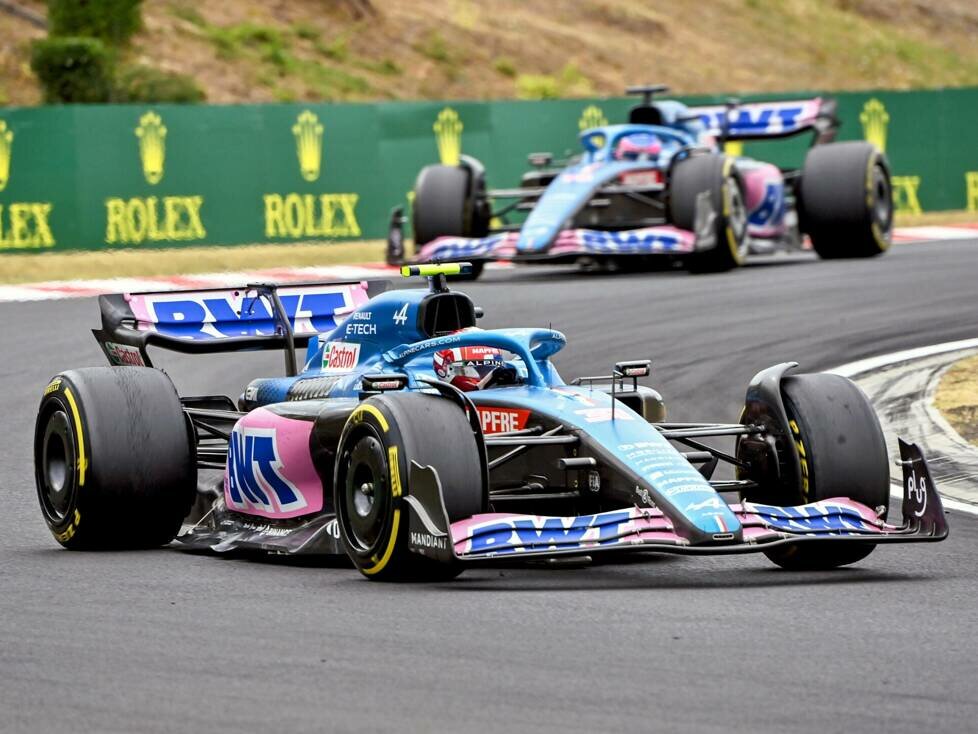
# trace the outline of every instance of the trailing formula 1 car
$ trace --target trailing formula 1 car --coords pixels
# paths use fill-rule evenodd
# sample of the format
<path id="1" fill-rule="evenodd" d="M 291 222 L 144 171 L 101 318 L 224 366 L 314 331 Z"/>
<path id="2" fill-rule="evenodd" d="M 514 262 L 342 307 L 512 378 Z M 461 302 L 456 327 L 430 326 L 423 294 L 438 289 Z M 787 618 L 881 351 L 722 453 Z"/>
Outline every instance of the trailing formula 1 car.
<path id="1" fill-rule="evenodd" d="M 833 142 L 838 126 L 835 101 L 821 98 L 690 107 L 676 101 L 652 99 L 664 86 L 643 86 L 628 89 L 644 99 L 630 111 L 629 124 L 599 126 L 580 133 L 582 153 L 556 165 L 550 153 L 529 155 L 533 169 L 523 175 L 519 188 L 487 190 L 484 165 L 465 155 L 457 166 L 431 165 L 421 170 L 415 185 L 412 222 L 416 252 L 412 262 L 436 262 L 462 258 L 473 261 L 475 278 L 486 261 L 614 263 L 621 267 L 646 267 L 667 257 L 694 271 L 724 271 L 741 265 L 748 254 L 800 248 L 805 234 L 822 258 L 869 257 L 883 253 L 889 246 L 893 215 L 889 168 L 884 154 L 867 142 Z M 811 132 L 813 141 L 801 169 L 781 169 L 771 164 L 723 153 L 725 142 L 782 138 Z M 389 261 L 403 260 L 402 212 L 395 209 L 389 241 Z"/>
<path id="2" fill-rule="evenodd" d="M 562 380 L 550 358 L 565 346 L 564 335 L 549 328 L 478 329 L 480 311 L 466 295 L 447 289 L 446 276 L 466 274 L 467 264 L 407 266 L 405 272 L 429 277 L 430 289 L 392 290 L 383 282 L 330 283 L 101 296 L 102 327 L 93 333 L 113 366 L 69 370 L 54 377 L 43 391 L 35 431 L 35 479 L 42 513 L 57 541 L 69 549 L 153 547 L 176 540 L 192 550 L 347 555 L 365 576 L 379 580 L 451 578 L 470 565 L 626 551 L 711 554 L 762 552 L 788 570 L 831 568 L 861 560 L 879 544 L 943 540 L 949 528 L 921 451 L 902 442 L 905 487 L 902 524 L 888 523 L 889 469 L 879 422 L 862 392 L 844 377 L 795 373 L 793 362 L 764 369 L 749 384 L 741 423 L 670 423 L 660 394 L 637 383 L 651 371 L 648 360 L 619 361 L 609 375 Z M 282 348 L 287 376 L 255 379 L 238 396 L 179 396 L 169 377 L 150 362 L 149 345 L 189 353 Z M 737 479 L 713 478 L 720 461 L 735 466 Z M 712 439 L 732 439 L 734 448 L 716 448 Z M 306 346 L 302 370 L 294 350 Z"/>

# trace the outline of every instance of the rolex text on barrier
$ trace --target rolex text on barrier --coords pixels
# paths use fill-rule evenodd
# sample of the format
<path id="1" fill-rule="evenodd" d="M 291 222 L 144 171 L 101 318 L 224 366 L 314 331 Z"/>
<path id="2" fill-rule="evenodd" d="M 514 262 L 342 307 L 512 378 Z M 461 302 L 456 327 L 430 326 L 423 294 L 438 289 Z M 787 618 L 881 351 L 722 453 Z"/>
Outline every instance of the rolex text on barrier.
<path id="1" fill-rule="evenodd" d="M 596 126 L 625 122 L 634 100 L 623 97 L 604 99 L 236 105 L 78 105 L 0 109 L 0 252 L 44 252 L 53 250 L 137 248 L 373 239 L 385 237 L 393 206 L 408 211 L 417 171 L 429 164 L 457 165 L 470 155 L 486 164 L 489 188 L 515 187 L 529 167 L 527 155 L 534 152 L 556 159 L 578 146 L 578 135 Z M 978 93 L 977 87 L 893 92 L 881 90 L 833 94 L 841 124 L 838 140 L 867 140 L 885 152 L 890 164 L 896 209 L 908 212 L 978 208 L 978 146 L 973 145 Z M 785 129 L 804 117 L 804 107 L 784 100 L 813 98 L 818 90 L 751 97 L 761 105 L 742 109 L 731 117 L 733 127 Z M 737 140 L 738 153 L 789 168 L 802 163 L 809 140 L 803 137 L 775 141 Z M 707 128 L 723 120 L 725 96 L 682 99 L 704 112 Z M 518 225 L 525 214 L 515 213 L 511 222 Z"/>

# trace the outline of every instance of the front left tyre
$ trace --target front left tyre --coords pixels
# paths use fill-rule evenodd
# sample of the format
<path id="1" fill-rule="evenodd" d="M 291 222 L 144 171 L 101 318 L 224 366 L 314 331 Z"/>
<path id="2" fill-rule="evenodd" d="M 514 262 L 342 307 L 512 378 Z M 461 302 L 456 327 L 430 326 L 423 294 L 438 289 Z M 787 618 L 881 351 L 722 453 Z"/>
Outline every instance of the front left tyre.
<path id="1" fill-rule="evenodd" d="M 77 550 L 145 548 L 161 546 L 174 539 L 196 495 L 196 460 L 192 434 L 173 384 L 162 371 L 144 367 L 96 367 L 68 371 L 55 376 L 46 387 L 38 410 L 34 443 L 35 478 L 38 498 L 45 521 L 57 541 L 66 548 Z"/>
<path id="2" fill-rule="evenodd" d="M 743 265 L 747 252 L 747 211 L 745 202 L 743 181 L 733 158 L 720 154 L 693 154 L 676 163 L 670 175 L 669 192 L 669 219 L 677 228 L 696 232 L 697 202 L 704 198 L 711 206 L 714 216 L 711 233 L 716 246 L 688 257 L 688 267 L 691 272 L 705 273 L 726 271 Z"/>
<path id="3" fill-rule="evenodd" d="M 413 553 L 409 548 L 409 507 L 404 498 L 412 493 L 411 478 L 412 463 L 433 468 L 438 476 L 444 505 L 450 522 L 473 516 L 487 510 L 487 494 L 480 440 L 462 409 L 456 404 L 442 397 L 418 392 L 391 392 L 369 398 L 352 411 L 340 438 L 334 481 L 334 501 L 341 539 L 346 552 L 365 577 L 381 581 L 440 580 L 455 577 L 461 570 L 457 564 L 444 563 Z"/>

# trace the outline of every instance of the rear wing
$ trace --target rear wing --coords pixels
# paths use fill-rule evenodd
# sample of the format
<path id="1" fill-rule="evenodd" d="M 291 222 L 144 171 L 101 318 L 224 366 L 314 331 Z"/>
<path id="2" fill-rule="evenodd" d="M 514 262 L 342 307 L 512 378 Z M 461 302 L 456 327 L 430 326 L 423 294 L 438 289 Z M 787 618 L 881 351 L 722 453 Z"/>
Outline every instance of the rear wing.
<path id="1" fill-rule="evenodd" d="M 836 115 L 837 105 L 835 99 L 818 97 L 804 100 L 755 102 L 747 103 L 732 102 L 726 105 L 698 106 L 688 108 L 691 116 L 699 119 L 706 129 L 707 134 L 714 135 L 722 141 L 733 140 L 755 140 L 785 138 L 810 131 L 814 132 L 813 145 L 832 142 L 839 127 L 839 121 Z"/>
<path id="2" fill-rule="evenodd" d="M 294 283 L 289 285 L 251 284 L 240 287 L 103 295 L 98 298 L 103 328 L 93 330 L 94 336 L 111 364 L 153 366 L 146 348 L 151 345 L 178 352 L 199 354 L 251 350 L 284 349 L 288 375 L 296 374 L 295 346 L 305 346 L 315 335 L 332 330 L 352 311 L 390 286 L 387 281 Z"/>

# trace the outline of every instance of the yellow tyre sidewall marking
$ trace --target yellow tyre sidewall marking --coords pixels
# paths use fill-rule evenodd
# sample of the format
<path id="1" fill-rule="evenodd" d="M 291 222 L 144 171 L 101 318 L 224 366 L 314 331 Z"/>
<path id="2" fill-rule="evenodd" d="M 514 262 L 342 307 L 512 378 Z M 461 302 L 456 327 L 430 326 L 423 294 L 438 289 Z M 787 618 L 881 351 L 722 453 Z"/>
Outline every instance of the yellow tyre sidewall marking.
<path id="1" fill-rule="evenodd" d="M 726 237 L 731 254 L 734 260 L 738 265 L 742 263 L 742 258 L 731 226 L 729 221 L 730 205 L 729 196 L 726 185 L 726 180 L 733 166 L 734 159 L 730 158 L 724 159 L 723 174 L 723 181 L 721 185 L 722 212 L 724 216 L 724 220 Z"/>
<path id="2" fill-rule="evenodd" d="M 801 490 L 806 503 L 810 501 L 809 492 L 810 487 L 808 459 L 801 435 L 799 427 L 796 421 L 792 419 L 788 421 L 794 437 L 795 443 L 798 451 L 802 480 Z"/>
<path id="3" fill-rule="evenodd" d="M 387 419 L 383 414 L 376 406 L 369 404 L 362 404 L 355 409 L 351 415 L 350 420 L 355 422 L 359 422 L 363 420 L 363 413 L 371 414 L 378 422 L 385 434 L 389 431 L 389 425 Z"/>
<path id="4" fill-rule="evenodd" d="M 375 563 L 371 567 L 362 569 L 363 574 L 372 575 L 384 570 L 394 551 L 397 542 L 400 520 L 400 508 L 394 508 L 391 530 L 387 546 L 383 553 L 379 558 L 375 555 L 372 559 Z M 398 448 L 392 445 L 388 449 L 388 456 L 392 498 L 399 498 L 402 493 L 398 461 Z M 374 406 L 362 406 L 370 409 Z"/>
<path id="5" fill-rule="evenodd" d="M 80 414 L 74 397 L 70 388 L 65 387 L 64 392 L 70 407 L 77 436 L 79 453 L 77 463 L 79 487 L 84 487 L 86 472 L 88 463 L 85 452 L 85 444 Z"/>
<path id="6" fill-rule="evenodd" d="M 868 160 L 866 175 L 866 206 L 871 209 L 873 202 L 873 174 L 877 159 L 877 155 L 871 155 Z M 883 252 L 890 247 L 890 242 L 884 237 L 878 223 L 873 219 L 871 219 L 871 230 L 875 240 Z"/>

